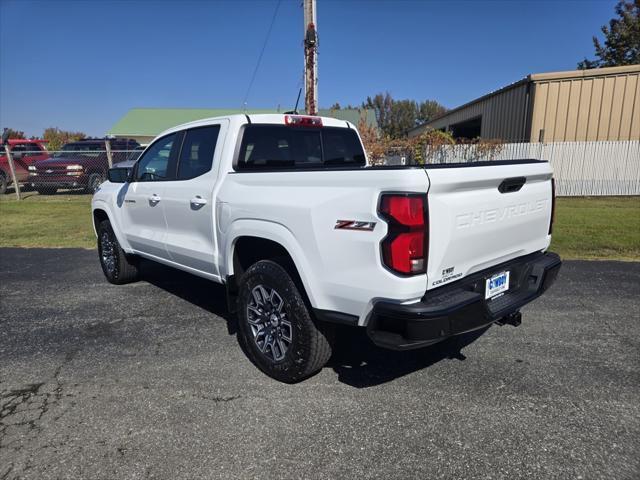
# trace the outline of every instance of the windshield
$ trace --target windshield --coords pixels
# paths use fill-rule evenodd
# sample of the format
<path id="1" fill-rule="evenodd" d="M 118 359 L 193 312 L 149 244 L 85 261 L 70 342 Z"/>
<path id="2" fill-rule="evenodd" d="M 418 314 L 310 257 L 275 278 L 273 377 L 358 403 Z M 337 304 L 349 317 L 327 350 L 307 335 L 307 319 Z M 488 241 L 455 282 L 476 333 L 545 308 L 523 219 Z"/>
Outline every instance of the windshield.
<path id="1" fill-rule="evenodd" d="M 105 145 L 100 143 L 75 143 L 73 144 L 67 144 L 63 146 L 61 151 L 56 152 L 53 156 L 56 157 L 71 156 L 75 157 L 79 155 L 81 156 L 96 157 L 100 155 L 100 153 L 105 151 Z"/>

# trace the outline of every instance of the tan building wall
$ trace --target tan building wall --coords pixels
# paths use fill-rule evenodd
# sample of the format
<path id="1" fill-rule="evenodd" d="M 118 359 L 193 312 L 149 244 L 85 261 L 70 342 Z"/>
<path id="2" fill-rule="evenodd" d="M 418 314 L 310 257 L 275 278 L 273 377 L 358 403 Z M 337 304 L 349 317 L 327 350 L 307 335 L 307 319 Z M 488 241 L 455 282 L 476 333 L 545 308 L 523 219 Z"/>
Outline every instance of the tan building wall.
<path id="1" fill-rule="evenodd" d="M 454 109 L 442 117 L 410 131 L 409 136 L 419 135 L 427 128 L 451 130 L 454 134 L 469 128 L 477 127 L 481 138 L 497 138 L 512 142 L 522 141 L 543 142 L 608 140 L 640 140 L 640 65 L 589 70 L 534 74 L 520 81 Z"/>
<path id="2" fill-rule="evenodd" d="M 534 98 L 531 125 L 531 141 L 555 142 L 560 141 L 595 141 L 640 140 L 640 65 L 634 66 L 618 67 L 581 71 L 530 75 L 534 85 Z"/>

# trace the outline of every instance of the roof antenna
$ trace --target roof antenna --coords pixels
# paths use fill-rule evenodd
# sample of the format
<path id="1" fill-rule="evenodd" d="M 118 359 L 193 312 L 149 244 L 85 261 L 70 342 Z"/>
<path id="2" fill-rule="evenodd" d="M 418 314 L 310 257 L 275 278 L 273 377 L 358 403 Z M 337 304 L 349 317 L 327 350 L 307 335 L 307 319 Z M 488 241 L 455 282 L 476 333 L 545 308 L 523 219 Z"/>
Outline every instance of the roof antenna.
<path id="1" fill-rule="evenodd" d="M 283 112 L 286 114 L 298 114 L 298 106 L 302 90 L 302 88 L 300 88 L 299 91 L 295 105 L 294 109 L 291 111 Z"/>
<path id="2" fill-rule="evenodd" d="M 245 101 L 243 105 L 243 113 L 245 113 L 246 115 L 247 109 L 247 102 Z"/>

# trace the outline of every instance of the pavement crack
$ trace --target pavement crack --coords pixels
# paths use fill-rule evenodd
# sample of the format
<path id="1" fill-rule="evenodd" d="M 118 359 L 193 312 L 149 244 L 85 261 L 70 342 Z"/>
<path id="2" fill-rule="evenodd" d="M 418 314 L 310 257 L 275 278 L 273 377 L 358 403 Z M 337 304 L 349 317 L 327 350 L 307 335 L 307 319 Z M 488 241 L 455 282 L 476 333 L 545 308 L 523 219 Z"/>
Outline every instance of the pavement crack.
<path id="1" fill-rule="evenodd" d="M 31 399 L 39 394 L 39 391 L 44 384 L 44 382 L 40 383 L 27 384 L 25 387 L 17 389 L 12 389 L 0 396 L 4 400 L 0 406 L 0 430 L 4 424 L 4 419 L 14 414 L 20 406 L 31 403 Z"/>
<path id="2" fill-rule="evenodd" d="M 240 395 L 236 396 L 212 396 L 200 395 L 199 398 L 206 400 L 210 400 L 214 402 L 215 403 L 225 403 L 233 401 L 238 399 L 242 397 Z"/>
<path id="3" fill-rule="evenodd" d="M 13 469 L 13 464 L 10 464 L 8 468 L 4 473 L 0 474 L 0 480 L 5 480 L 11 472 Z"/>
<path id="4" fill-rule="evenodd" d="M 19 438 L 36 435 L 41 431 L 40 422 L 44 416 L 62 397 L 64 385 L 60 378 L 63 368 L 72 361 L 77 352 L 77 351 L 67 352 L 61 364 L 57 366 L 49 382 L 30 383 L 18 388 L 13 388 L 0 393 L 0 448 L 11 446 L 18 440 L 7 441 L 8 428 L 17 429 L 21 432 Z"/>

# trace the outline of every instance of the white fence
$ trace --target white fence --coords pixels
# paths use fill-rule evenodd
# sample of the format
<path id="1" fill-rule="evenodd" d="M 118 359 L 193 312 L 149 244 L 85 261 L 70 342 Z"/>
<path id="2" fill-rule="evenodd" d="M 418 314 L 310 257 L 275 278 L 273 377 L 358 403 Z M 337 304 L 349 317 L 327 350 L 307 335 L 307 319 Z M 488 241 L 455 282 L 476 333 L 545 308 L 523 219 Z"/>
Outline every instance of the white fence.
<path id="1" fill-rule="evenodd" d="M 640 195 L 640 141 L 595 141 L 591 142 L 525 143 L 515 143 L 492 146 L 462 145 L 446 146 L 427 151 L 427 163 L 471 162 L 489 160 L 534 159 L 549 161 L 553 167 L 556 181 L 557 195 L 564 196 Z"/>

